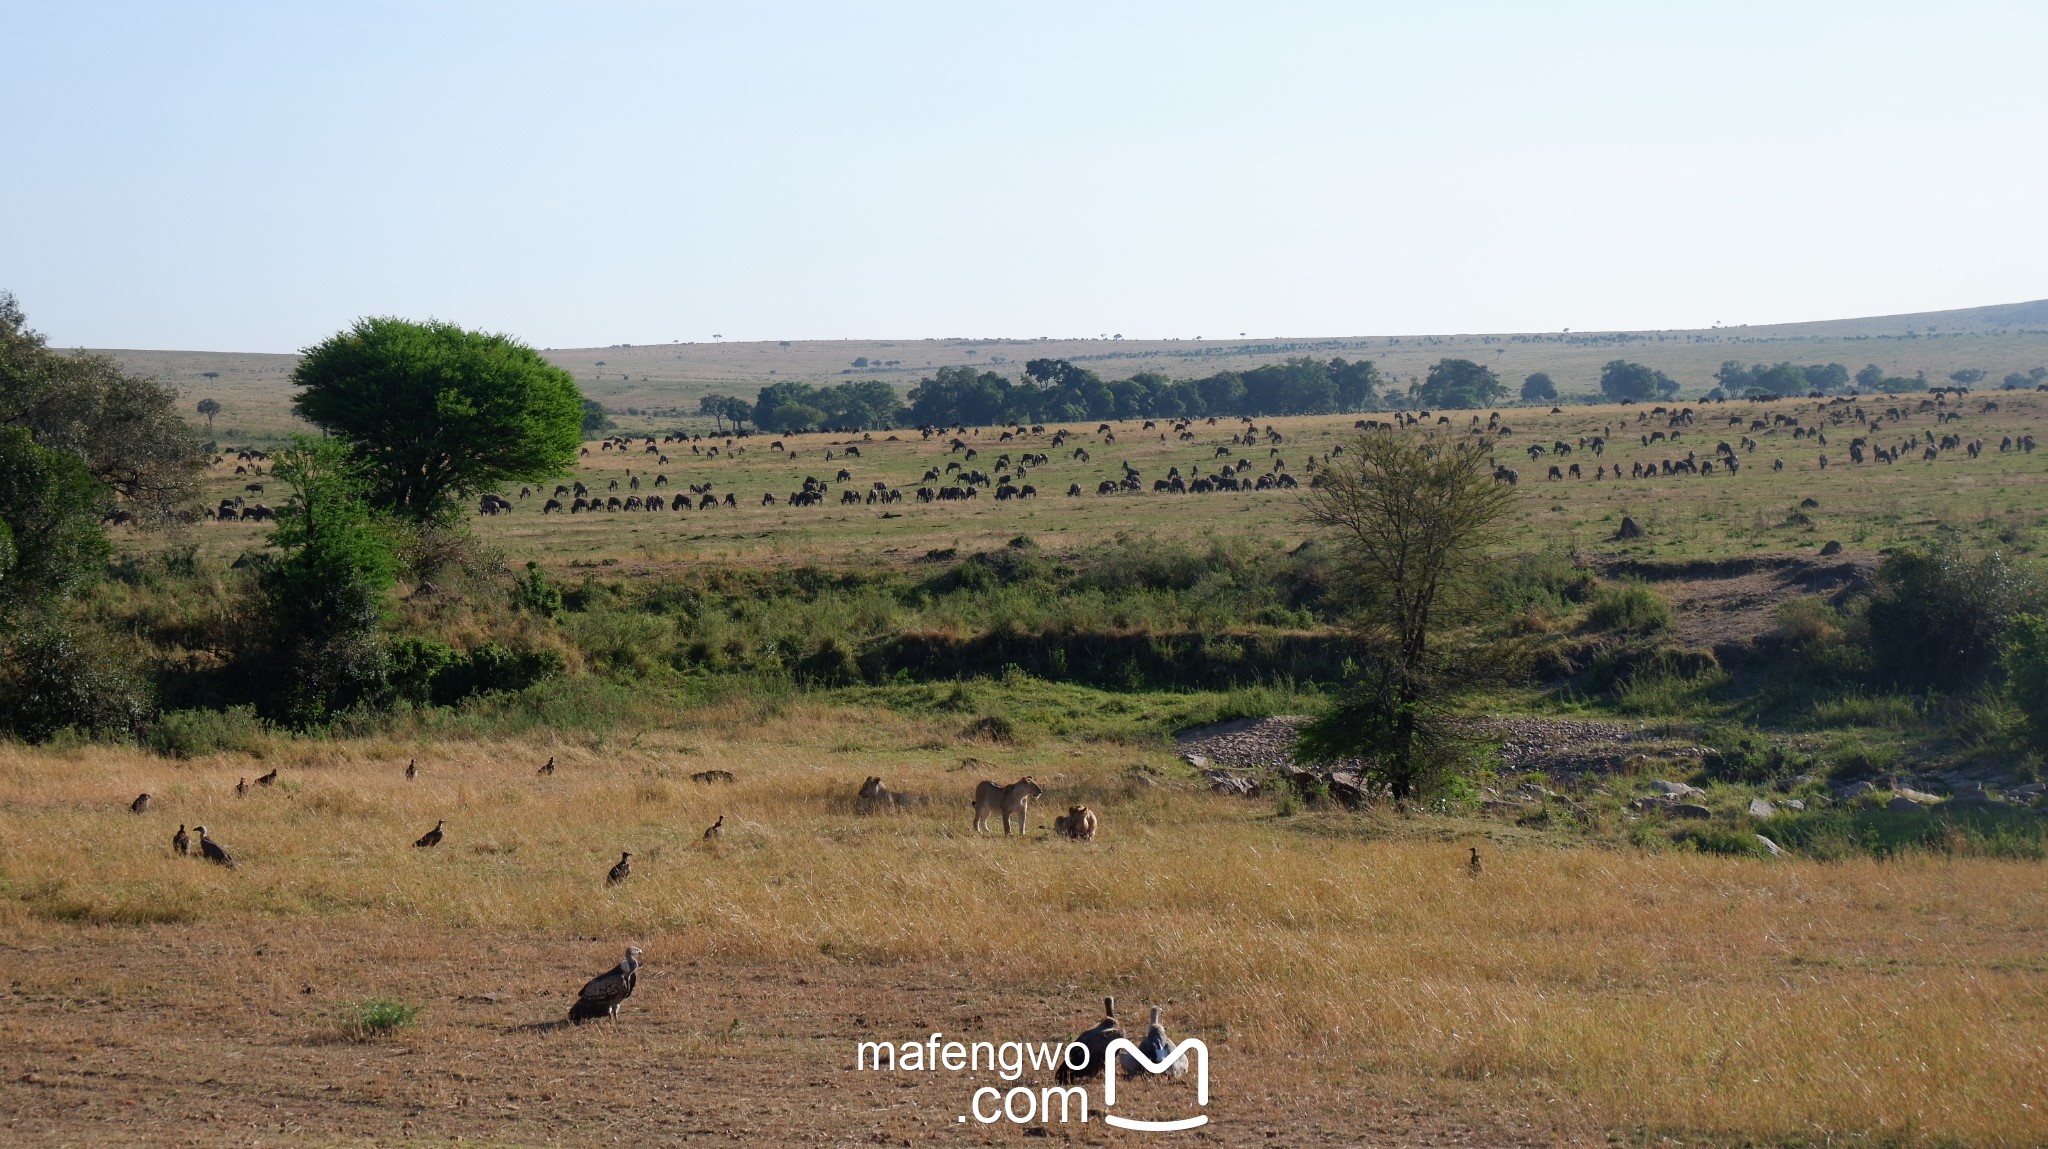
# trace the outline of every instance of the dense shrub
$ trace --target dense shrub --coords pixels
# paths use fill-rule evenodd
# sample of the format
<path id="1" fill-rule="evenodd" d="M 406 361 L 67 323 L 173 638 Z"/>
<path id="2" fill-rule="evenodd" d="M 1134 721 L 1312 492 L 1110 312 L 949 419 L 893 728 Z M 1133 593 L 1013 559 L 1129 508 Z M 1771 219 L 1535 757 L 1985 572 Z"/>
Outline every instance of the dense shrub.
<path id="1" fill-rule="evenodd" d="M 1752 785 L 1769 782 L 1811 769 L 1816 765 L 1810 757 L 1794 757 L 1775 741 L 1760 741 L 1747 733 L 1716 732 L 1711 736 L 1712 746 L 1701 758 L 1702 770 L 1709 779 L 1720 782 Z"/>
<path id="2" fill-rule="evenodd" d="M 153 706 L 150 688 L 131 668 L 130 661 L 112 649 L 100 634 L 53 616 L 39 616 L 26 620 L 0 642 L 0 730 L 32 742 L 43 742 L 66 729 L 99 738 L 126 739 L 138 736 Z"/>
<path id="3" fill-rule="evenodd" d="M 1984 681 L 1997 666 L 2005 632 L 2012 617 L 2037 600 L 2037 591 L 2031 580 L 1996 552 L 1975 557 L 1947 544 L 1928 550 L 1906 549 L 1888 556 L 1876 572 L 1877 587 L 1865 609 L 1866 639 L 1875 671 L 1883 681 L 1909 687 L 1957 692 Z"/>
<path id="4" fill-rule="evenodd" d="M 451 705 L 474 695 L 497 692 L 517 692 L 563 673 L 567 667 L 561 654 L 548 650 L 515 650 L 488 641 L 463 655 L 458 655 L 431 677 L 431 700 L 440 705 Z"/>
<path id="5" fill-rule="evenodd" d="M 2005 691 L 2007 700 L 2020 712 L 2027 741 L 2036 752 L 2048 752 L 2048 617 L 2030 613 L 2015 616 L 2009 629 L 2002 660 L 2006 678 Z"/>
<path id="6" fill-rule="evenodd" d="M 195 709 L 162 712 L 150 726 L 147 735 L 148 745 L 158 753 L 179 758 L 193 758 L 221 752 L 259 753 L 268 746 L 270 737 L 266 725 L 251 706 L 234 706 L 218 710 Z"/>
<path id="7" fill-rule="evenodd" d="M 1597 631 L 1645 634 L 1663 629 L 1669 622 L 1669 606 L 1653 590 L 1640 583 L 1628 583 L 1618 587 L 1601 587 L 1593 593 L 1592 604 L 1587 617 L 1587 626 Z"/>

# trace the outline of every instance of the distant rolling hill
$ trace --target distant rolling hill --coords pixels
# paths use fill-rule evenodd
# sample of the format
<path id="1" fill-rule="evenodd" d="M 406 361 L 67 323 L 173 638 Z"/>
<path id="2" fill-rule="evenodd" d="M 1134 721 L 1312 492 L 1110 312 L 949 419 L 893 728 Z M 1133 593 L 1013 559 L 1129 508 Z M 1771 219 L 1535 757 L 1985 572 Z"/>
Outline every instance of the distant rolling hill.
<path id="1" fill-rule="evenodd" d="M 1723 361 L 1866 364 L 1875 363 L 1893 375 L 1923 372 L 1937 381 L 1962 368 L 1981 368 L 1994 383 L 2008 373 L 2048 365 L 2048 299 L 1945 311 L 1757 326 L 1630 331 L 1192 340 L 938 339 L 673 343 L 544 349 L 549 358 L 573 372 L 585 392 L 634 425 L 673 422 L 672 410 L 693 411 L 699 396 L 720 392 L 746 396 L 768 383 L 789 379 L 823 384 L 850 378 L 881 378 L 906 389 L 941 366 L 969 364 L 1015 377 L 1029 358 L 1054 357 L 1081 363 L 1109 380 L 1147 371 L 1187 378 L 1247 368 L 1297 355 L 1372 359 L 1399 381 L 1421 376 L 1436 359 L 1459 356 L 1491 364 L 1514 389 L 1528 373 L 1547 371 L 1566 395 L 1594 392 L 1601 364 L 1624 357 L 1664 370 L 1697 396 Z M 294 354 L 109 349 L 103 352 L 133 369 L 177 384 L 193 402 L 211 396 L 226 407 L 216 431 L 226 441 L 269 439 L 299 426 L 289 412 Z"/>

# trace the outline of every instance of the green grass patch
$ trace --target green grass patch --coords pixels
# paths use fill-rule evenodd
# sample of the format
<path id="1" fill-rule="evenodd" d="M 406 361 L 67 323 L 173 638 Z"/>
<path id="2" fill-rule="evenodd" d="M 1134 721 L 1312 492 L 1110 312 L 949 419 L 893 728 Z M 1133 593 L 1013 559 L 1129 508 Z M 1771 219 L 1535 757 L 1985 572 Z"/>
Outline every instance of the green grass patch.
<path id="1" fill-rule="evenodd" d="M 343 1024 L 343 1031 L 354 1040 L 368 1040 L 385 1035 L 410 1024 L 424 1007 L 409 1005 L 395 999 L 379 997 L 352 1002 L 346 1007 Z"/>

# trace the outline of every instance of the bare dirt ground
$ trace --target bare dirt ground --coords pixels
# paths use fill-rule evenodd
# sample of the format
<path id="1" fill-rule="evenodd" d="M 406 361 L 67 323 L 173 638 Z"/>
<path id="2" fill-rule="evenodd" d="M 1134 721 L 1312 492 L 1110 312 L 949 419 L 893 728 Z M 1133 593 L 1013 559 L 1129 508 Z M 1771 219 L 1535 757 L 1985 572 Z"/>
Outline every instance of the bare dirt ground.
<path id="1" fill-rule="evenodd" d="M 1635 577 L 1649 581 L 1672 610 L 1671 636 L 1679 645 L 1716 651 L 1741 648 L 1776 626 L 1776 607 L 1791 599 L 1815 595 L 1837 602 L 1866 589 L 1882 557 L 1873 551 L 1845 551 L 1825 558 L 1773 553 L 1725 560 L 1650 562 L 1623 560 L 1604 564 L 1601 573 L 1610 577 Z"/>
<path id="2" fill-rule="evenodd" d="M 260 922 L 131 930 L 42 924 L 0 943 L 0 1039 L 7 1051 L 0 1083 L 0 1144 L 26 1146 L 427 1144 L 1024 1144 L 1040 1127 L 959 1122 L 976 1085 L 1009 1085 L 984 1074 L 856 1072 L 852 1055 L 857 1040 L 921 1040 L 934 1031 L 965 1040 L 1051 1040 L 1083 1027 L 1095 1016 L 1089 989 L 984 985 L 963 969 L 831 962 L 768 966 L 667 959 L 651 940 L 641 984 L 616 1024 L 559 1025 L 576 986 L 616 958 L 614 941 L 385 926 Z M 1606 1140 L 1565 1106 L 1506 1087 L 1369 1079 L 1303 1060 L 1267 1065 L 1232 1056 L 1227 1036 L 1213 1034 L 1211 1124 L 1178 1138 L 1211 1145 L 1534 1145 Z M 390 986 L 391 969 L 404 968 L 412 1002 L 427 1006 L 414 1024 L 380 1040 L 350 1041 L 337 1024 L 345 1004 Z M 1156 1143 L 1161 1135 L 1119 1132 L 1096 1121 L 1046 1127 L 1050 1139 L 1107 1145 Z M 1185 1086 L 1146 1083 L 1119 1106 L 1186 1107 Z"/>

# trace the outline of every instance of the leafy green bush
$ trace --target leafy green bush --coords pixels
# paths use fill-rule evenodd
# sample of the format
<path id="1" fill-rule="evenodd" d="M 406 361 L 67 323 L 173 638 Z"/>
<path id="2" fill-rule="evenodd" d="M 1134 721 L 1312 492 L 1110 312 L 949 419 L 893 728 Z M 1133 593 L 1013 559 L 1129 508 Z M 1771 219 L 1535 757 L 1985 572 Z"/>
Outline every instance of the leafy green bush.
<path id="1" fill-rule="evenodd" d="M 261 572 L 263 636 L 251 668 L 271 712 L 295 725 L 312 725 L 383 692 L 390 654 L 378 631 L 383 615 L 383 594 L 393 585 L 398 561 L 388 532 L 372 514 L 364 495 L 366 482 L 360 464 L 339 441 L 298 436 L 277 458 L 274 474 L 293 489 L 296 498 L 282 509 L 270 539 L 283 553 Z"/>
<path id="2" fill-rule="evenodd" d="M 1716 731 L 1709 734 L 1713 744 L 1701 760 L 1702 770 L 1709 779 L 1720 782 L 1755 785 L 1808 771 L 1815 765 L 1811 759 L 1788 754 L 1782 745 L 1768 740 L 1761 741 L 1745 733 Z"/>
<path id="3" fill-rule="evenodd" d="M 431 698 L 438 705 L 452 705 L 473 695 L 524 690 L 546 679 L 561 675 L 566 669 L 566 662 L 559 653 L 549 650 L 517 650 L 488 642 L 462 655 L 458 655 L 431 677 Z"/>
<path id="4" fill-rule="evenodd" d="M 2002 662 L 2006 677 L 2005 694 L 2008 701 L 2020 712 L 2028 744 L 2037 752 L 2048 751 L 2048 617 L 2030 613 L 2016 616 L 2009 627 Z"/>
<path id="5" fill-rule="evenodd" d="M 552 619 L 561 614 L 564 608 L 563 592 L 546 579 L 537 562 L 529 561 L 526 565 L 526 575 L 514 583 L 511 595 L 513 604 L 520 609 Z"/>
<path id="6" fill-rule="evenodd" d="M 1668 624 L 1670 616 L 1668 604 L 1645 584 L 1631 582 L 1618 587 L 1601 587 L 1593 593 L 1592 604 L 1587 617 L 1587 625 L 1595 631 L 1645 634 L 1661 630 Z"/>
<path id="7" fill-rule="evenodd" d="M 1875 670 L 1883 680 L 1903 686 L 1957 692 L 1984 681 L 1997 666 L 2009 622 L 2040 597 L 2032 580 L 1997 553 L 1974 556 L 1946 543 L 1929 550 L 1907 549 L 1888 556 L 1876 572 L 1877 589 L 1863 612 Z"/>
<path id="8" fill-rule="evenodd" d="M 2022 809 L 1991 806 L 1961 809 L 1945 804 L 1930 811 L 1894 811 L 1882 806 L 1842 807 L 1783 813 L 1769 821 L 1770 835 L 1782 846 L 1816 858 L 1829 859 L 1865 855 L 1888 857 L 1919 852 L 2034 860 L 2048 857 L 2048 820 Z"/>
<path id="9" fill-rule="evenodd" d="M 43 742 L 68 729 L 92 738 L 132 739 L 140 733 L 154 705 L 150 687 L 134 673 L 128 660 L 109 647 L 103 636 L 62 619 L 45 615 L 29 619 L 0 641 L 0 730 L 31 742 Z"/>
<path id="10" fill-rule="evenodd" d="M 219 710 L 192 709 L 163 712 L 149 727 L 147 742 L 156 753 L 183 759 L 223 752 L 259 753 L 270 745 L 267 726 L 251 706 L 237 706 Z"/>
<path id="11" fill-rule="evenodd" d="M 393 640 L 389 647 L 387 680 L 395 697 L 419 706 L 433 702 L 434 678 L 458 660 L 459 655 L 450 645 L 436 640 L 412 636 L 403 636 Z"/>
<path id="12" fill-rule="evenodd" d="M 820 640 L 813 650 L 798 660 L 793 668 L 798 681 L 808 685 L 840 686 L 860 682 L 862 678 L 860 668 L 853 653 L 843 646 L 831 635 Z"/>
<path id="13" fill-rule="evenodd" d="M 1769 856 L 1769 850 L 1751 829 L 1704 823 L 1676 827 L 1670 833 L 1670 839 L 1676 844 L 1687 846 L 1700 853 L 1727 856 L 1764 858 Z"/>
<path id="14" fill-rule="evenodd" d="M 357 1040 L 367 1040 L 381 1036 L 410 1024 L 423 1007 L 409 1005 L 391 998 L 372 998 L 351 1003 L 346 1009 L 343 1026 L 344 1033 Z"/>

